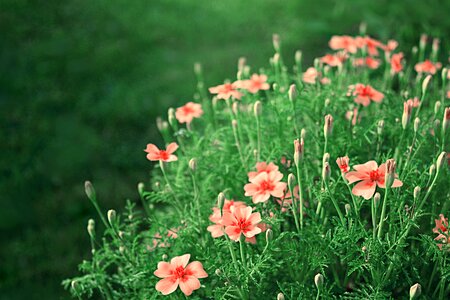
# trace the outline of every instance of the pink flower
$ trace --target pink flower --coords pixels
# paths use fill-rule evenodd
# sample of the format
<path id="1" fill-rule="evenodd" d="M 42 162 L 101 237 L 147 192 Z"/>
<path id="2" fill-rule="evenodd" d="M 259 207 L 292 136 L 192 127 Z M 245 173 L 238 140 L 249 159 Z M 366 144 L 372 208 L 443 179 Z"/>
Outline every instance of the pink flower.
<path id="1" fill-rule="evenodd" d="M 339 157 L 336 161 L 337 164 L 341 170 L 342 173 L 347 173 L 349 170 L 349 160 L 348 156 L 343 156 L 345 157 Z"/>
<path id="2" fill-rule="evenodd" d="M 353 65 L 359 67 L 367 66 L 368 68 L 372 69 L 376 69 L 378 68 L 380 64 L 380 60 L 372 58 L 373 57 L 366 57 L 365 59 L 363 58 L 359 58 L 355 59 Z"/>
<path id="3" fill-rule="evenodd" d="M 366 199 L 370 199 L 375 192 L 377 184 L 381 188 L 385 188 L 385 181 L 386 165 L 384 162 L 379 168 L 375 161 L 369 161 L 364 164 L 361 164 L 353 166 L 354 171 L 348 172 L 345 176 L 349 183 L 350 184 L 359 181 L 361 181 L 353 187 L 352 192 L 354 195 L 361 196 Z M 400 187 L 404 184 L 399 180 L 395 178 L 391 188 Z"/>
<path id="4" fill-rule="evenodd" d="M 246 89 L 248 91 L 253 94 L 257 93 L 260 90 L 267 90 L 271 87 L 270 86 L 267 82 L 267 76 L 263 74 L 262 75 L 254 74 L 253 74 L 249 80 L 244 80 L 240 83 L 242 88 Z"/>
<path id="5" fill-rule="evenodd" d="M 153 161 L 159 161 L 170 162 L 178 160 L 177 156 L 173 155 L 172 153 L 173 153 L 178 149 L 178 145 L 177 144 L 173 142 L 168 145 L 166 150 L 160 150 L 153 144 L 148 144 L 146 149 L 144 151 L 148 153 L 147 156 L 146 156 L 148 160 Z"/>
<path id="6" fill-rule="evenodd" d="M 302 79 L 305 83 L 314 84 L 316 83 L 316 80 L 319 75 L 319 73 L 315 68 L 311 67 L 310 67 L 303 73 L 302 78 Z"/>
<path id="7" fill-rule="evenodd" d="M 356 53 L 357 51 L 357 46 L 353 37 L 347 36 L 333 36 L 329 42 L 329 45 L 331 49 L 336 50 L 344 50 L 351 53 Z"/>
<path id="8" fill-rule="evenodd" d="M 414 97 L 414 98 L 409 99 L 405 102 L 409 105 L 411 105 L 411 107 L 415 108 L 419 106 L 420 105 L 420 101 L 419 101 L 418 97 Z"/>
<path id="9" fill-rule="evenodd" d="M 353 86 L 350 86 L 350 89 L 353 89 L 353 96 L 356 96 L 354 100 L 355 102 L 364 105 L 362 106 L 367 106 L 369 105 L 371 100 L 375 102 L 380 102 L 384 99 L 384 94 L 376 90 L 369 85 L 364 85 L 360 83 L 357 84 Z"/>
<path id="10" fill-rule="evenodd" d="M 394 40 L 389 40 L 387 44 L 384 46 L 382 46 L 384 51 L 388 52 L 392 52 L 393 51 L 398 47 L 398 42 Z"/>
<path id="11" fill-rule="evenodd" d="M 415 65 L 415 69 L 417 73 L 426 73 L 434 75 L 441 67 L 442 66 L 441 63 L 437 62 L 438 63 L 434 63 L 429 60 L 424 60 L 426 61 L 418 63 Z"/>
<path id="12" fill-rule="evenodd" d="M 436 241 L 440 241 L 442 243 L 438 244 L 439 249 L 443 250 L 442 249 L 442 247 L 446 245 L 450 245 L 450 238 L 449 229 L 448 218 L 445 218 L 443 214 L 439 214 L 439 219 L 435 219 L 435 227 L 432 231 L 438 235 L 435 239 Z"/>
<path id="13" fill-rule="evenodd" d="M 392 55 L 390 60 L 391 68 L 391 73 L 394 74 L 401 72 L 403 69 L 402 61 L 404 56 L 402 52 L 400 52 Z"/>
<path id="14" fill-rule="evenodd" d="M 320 58 L 320 61 L 332 67 L 341 66 L 344 60 L 342 57 L 342 55 L 340 56 L 336 54 L 334 55 L 330 54 L 326 54 L 326 55 Z"/>
<path id="15" fill-rule="evenodd" d="M 360 48 L 367 47 L 367 51 L 370 56 L 378 56 L 378 49 L 376 48 L 383 48 L 383 47 L 382 43 L 368 36 L 364 37 L 356 37 L 355 40 L 356 45 Z"/>
<path id="16" fill-rule="evenodd" d="M 199 278 L 206 278 L 208 275 L 203 268 L 202 263 L 198 261 L 194 261 L 188 264 L 190 258 L 190 254 L 187 254 L 175 257 L 171 259 L 170 263 L 162 261 L 158 263 L 158 267 L 154 274 L 156 276 L 162 279 L 156 284 L 155 289 L 165 295 L 173 293 L 179 286 L 182 292 L 187 296 L 191 295 L 193 291 L 200 288 L 200 283 Z"/>
<path id="17" fill-rule="evenodd" d="M 217 99 L 222 99 L 226 100 L 232 97 L 236 99 L 240 99 L 242 95 L 243 94 L 236 90 L 238 89 L 240 85 L 239 81 L 234 83 L 227 83 L 213 87 L 209 87 L 209 92 L 212 94 L 217 94 Z"/>
<path id="18" fill-rule="evenodd" d="M 220 209 L 214 206 L 213 210 L 213 214 L 209 216 L 209 220 L 216 224 L 208 226 L 207 230 L 210 232 L 213 238 L 217 238 L 223 236 L 224 234 L 224 227 L 222 223 L 222 217 Z M 230 213 L 231 211 L 231 207 L 244 207 L 246 206 L 244 202 L 231 200 L 225 200 L 224 204 L 222 209 L 223 213 Z"/>
<path id="19" fill-rule="evenodd" d="M 266 202 L 271 195 L 278 198 L 282 197 L 287 184 L 279 181 L 283 178 L 283 174 L 277 171 L 273 171 L 269 173 L 265 172 L 259 174 L 253 178 L 249 179 L 250 183 L 246 184 L 244 187 L 245 192 L 245 196 L 252 196 L 253 203 Z"/>
<path id="20" fill-rule="evenodd" d="M 230 208 L 230 212 L 224 213 L 222 223 L 225 227 L 225 232 L 231 239 L 235 241 L 239 241 L 241 234 L 247 238 L 251 238 L 258 234 L 262 232 L 261 228 L 256 225 L 261 222 L 261 218 L 260 213 L 252 213 L 252 207 L 234 207 L 234 206 Z"/>
<path id="21" fill-rule="evenodd" d="M 203 113 L 203 111 L 201 107 L 201 104 L 193 103 L 194 102 L 189 102 L 184 105 L 184 106 L 177 108 L 175 115 L 176 119 L 181 123 L 188 123 L 188 124 L 192 122 L 193 118 L 200 118 Z"/>
<path id="22" fill-rule="evenodd" d="M 256 172 L 253 171 L 248 173 L 249 180 L 250 179 L 251 179 L 263 172 L 269 173 L 273 171 L 278 171 L 279 169 L 279 167 L 275 165 L 275 164 L 271 162 L 268 164 L 265 162 L 258 162 L 256 165 Z"/>

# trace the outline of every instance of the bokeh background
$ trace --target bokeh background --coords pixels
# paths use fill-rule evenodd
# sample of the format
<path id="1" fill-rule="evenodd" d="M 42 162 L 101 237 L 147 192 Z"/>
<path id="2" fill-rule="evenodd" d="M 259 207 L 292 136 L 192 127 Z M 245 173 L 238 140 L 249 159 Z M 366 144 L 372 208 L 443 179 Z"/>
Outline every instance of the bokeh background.
<path id="1" fill-rule="evenodd" d="M 446 42 L 450 36 L 450 1 L 379 0 L 375 1 L 351 0 L 324 1 L 234 0 L 223 1 L 203 0 L 65 0 L 30 1 L 26 0 L 0 0 L 0 285 L 0 299 L 66 299 L 70 296 L 62 289 L 61 280 L 77 273 L 77 264 L 89 255 L 88 236 L 85 229 L 89 217 L 95 217 L 95 212 L 84 195 L 83 182 L 88 178 L 95 184 L 103 209 L 122 209 L 125 199 L 137 199 L 136 183 L 149 179 L 149 165 L 142 150 L 148 142 L 160 143 L 161 139 L 156 130 L 155 117 L 165 115 L 168 108 L 190 101 L 195 88 L 193 63 L 202 62 L 207 84 L 214 85 L 235 76 L 237 59 L 244 55 L 255 70 L 268 64 L 269 56 L 273 54 L 271 39 L 273 32 L 282 37 L 284 59 L 290 64 L 296 49 L 303 50 L 306 65 L 326 51 L 328 38 L 334 34 L 356 34 L 361 21 L 367 22 L 369 34 L 385 41 L 389 38 L 398 39 L 401 50 L 408 52 L 423 32 L 442 38 L 442 45 L 450 50 Z"/>

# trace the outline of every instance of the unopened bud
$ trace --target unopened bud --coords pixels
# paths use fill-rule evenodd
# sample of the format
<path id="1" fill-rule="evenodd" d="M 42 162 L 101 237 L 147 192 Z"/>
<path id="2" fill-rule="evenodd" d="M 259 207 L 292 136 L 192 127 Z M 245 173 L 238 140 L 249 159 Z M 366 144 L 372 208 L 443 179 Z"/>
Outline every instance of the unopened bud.
<path id="1" fill-rule="evenodd" d="M 219 276 L 222 274 L 221 270 L 220 269 L 216 269 L 215 272 L 216 275 Z"/>
<path id="2" fill-rule="evenodd" d="M 225 199 L 225 194 L 222 192 L 220 192 L 217 199 L 217 204 L 219 209 L 222 209 Z"/>
<path id="3" fill-rule="evenodd" d="M 112 209 L 107 212 L 108 223 L 109 222 L 111 226 L 114 226 L 114 224 L 116 220 L 116 211 Z"/>
<path id="4" fill-rule="evenodd" d="M 273 45 L 276 52 L 280 52 L 280 38 L 278 34 L 273 34 L 272 39 Z"/>
<path id="5" fill-rule="evenodd" d="M 441 121 L 439 119 L 435 119 L 437 120 L 434 120 L 434 129 L 435 133 L 439 132 L 441 128 Z"/>
<path id="6" fill-rule="evenodd" d="M 140 182 L 139 184 L 138 182 L 138 191 L 141 196 L 143 195 L 145 187 L 144 183 Z"/>
<path id="7" fill-rule="evenodd" d="M 189 162 L 189 167 L 192 172 L 196 172 L 195 171 L 197 167 L 197 160 L 194 158 L 192 158 Z"/>
<path id="8" fill-rule="evenodd" d="M 432 164 L 429 169 L 429 173 L 430 177 L 434 176 L 436 169 L 436 168 L 435 164 Z"/>
<path id="9" fill-rule="evenodd" d="M 426 94 L 427 88 L 432 77 L 432 75 L 429 75 L 423 80 L 422 85 L 422 97 Z"/>
<path id="10" fill-rule="evenodd" d="M 295 61 L 297 65 L 301 65 L 302 59 L 302 52 L 299 50 L 298 49 L 295 53 Z M 299 72 L 302 70 L 298 70 Z"/>
<path id="11" fill-rule="evenodd" d="M 410 300 L 414 299 L 418 299 L 417 298 L 421 293 L 421 285 L 418 283 L 417 283 L 412 286 L 411 285 L 410 292 Z"/>
<path id="12" fill-rule="evenodd" d="M 330 156 L 330 154 L 329 153 L 325 153 L 323 156 L 323 161 L 322 161 L 324 165 L 325 162 L 329 162 Z"/>
<path id="13" fill-rule="evenodd" d="M 295 179 L 295 177 L 291 172 L 288 176 L 288 185 L 291 190 L 293 190 L 295 186 L 296 177 Z"/>
<path id="14" fill-rule="evenodd" d="M 441 106 L 441 102 L 440 101 L 436 101 L 434 108 L 434 112 L 435 116 L 437 115 L 439 111 Z"/>
<path id="15" fill-rule="evenodd" d="M 238 61 L 238 71 L 242 71 L 246 64 L 246 58 L 244 57 L 240 57 Z"/>
<path id="16" fill-rule="evenodd" d="M 414 132 L 417 133 L 420 125 L 420 120 L 417 116 L 414 121 Z"/>
<path id="17" fill-rule="evenodd" d="M 295 102 L 295 101 L 297 94 L 296 86 L 295 84 L 291 84 L 289 88 L 288 95 L 289 99 L 291 102 Z"/>
<path id="18" fill-rule="evenodd" d="M 450 123 L 450 107 L 446 107 L 444 113 L 443 121 L 442 123 L 442 127 L 444 134 L 448 128 Z"/>
<path id="19" fill-rule="evenodd" d="M 378 135 L 382 135 L 382 134 L 384 127 L 384 120 L 379 120 L 377 126 L 377 131 Z"/>
<path id="20" fill-rule="evenodd" d="M 301 130 L 301 134 L 300 135 L 301 139 L 305 139 L 306 137 L 306 131 L 303 127 Z"/>
<path id="21" fill-rule="evenodd" d="M 284 294 L 280 292 L 279 294 L 278 292 L 277 299 L 278 300 L 285 300 L 285 298 Z"/>
<path id="22" fill-rule="evenodd" d="M 253 107 L 253 111 L 256 118 L 257 118 L 261 115 L 262 111 L 262 104 L 259 100 L 255 102 Z"/>
<path id="23" fill-rule="evenodd" d="M 234 114 L 234 115 L 238 115 L 239 111 L 239 104 L 238 102 L 234 102 L 232 105 L 232 110 Z"/>
<path id="24" fill-rule="evenodd" d="M 428 37 L 426 34 L 422 34 L 420 38 L 420 41 L 419 46 L 422 51 L 425 49 Z"/>
<path id="25" fill-rule="evenodd" d="M 333 127 L 333 117 L 329 114 L 325 116 L 324 130 L 324 134 L 325 138 L 326 139 L 331 136 L 332 131 Z"/>
<path id="26" fill-rule="evenodd" d="M 359 32 L 361 36 L 365 36 L 366 35 L 367 27 L 367 23 L 363 22 L 361 22 L 359 26 Z"/>
<path id="27" fill-rule="evenodd" d="M 268 246 L 273 239 L 273 231 L 269 228 L 268 230 L 267 228 L 266 235 L 266 243 Z"/>
<path id="28" fill-rule="evenodd" d="M 330 106 L 331 101 L 328 97 L 326 100 L 325 98 L 324 106 L 326 107 Z"/>
<path id="29" fill-rule="evenodd" d="M 419 197 L 421 190 L 422 189 L 418 186 L 417 185 L 414 189 L 413 195 L 414 199 L 417 199 Z"/>
<path id="30" fill-rule="evenodd" d="M 380 193 L 377 192 L 377 194 L 376 192 L 373 199 L 375 208 L 377 208 L 379 205 L 381 197 Z"/>
<path id="31" fill-rule="evenodd" d="M 164 261 L 168 259 L 168 255 L 167 254 L 163 254 L 162 257 L 163 262 Z"/>
<path id="32" fill-rule="evenodd" d="M 71 283 L 71 289 L 75 291 L 76 292 L 78 292 L 78 281 L 74 280 L 72 280 Z"/>
<path id="33" fill-rule="evenodd" d="M 413 46 L 412 48 L 412 52 L 411 50 L 413 56 L 415 56 L 418 52 L 418 47 L 417 46 Z"/>
<path id="34" fill-rule="evenodd" d="M 402 118 L 402 125 L 403 129 L 407 129 L 406 128 L 410 121 L 411 117 L 412 108 L 412 104 L 407 102 L 404 102 L 404 106 Z"/>
<path id="35" fill-rule="evenodd" d="M 96 195 L 95 190 L 91 182 L 90 181 L 86 181 L 85 184 L 85 192 L 88 198 L 92 201 L 96 201 Z"/>
<path id="36" fill-rule="evenodd" d="M 95 221 L 93 219 L 89 219 L 88 222 L 87 229 L 88 233 L 92 239 L 95 239 Z"/>
<path id="37" fill-rule="evenodd" d="M 166 129 L 167 131 L 168 125 L 167 121 L 164 121 L 161 117 L 157 117 L 156 122 L 158 130 L 162 133 L 162 131 L 163 133 Z"/>
<path id="38" fill-rule="evenodd" d="M 319 274 L 316 274 L 314 278 L 314 282 L 318 290 L 319 288 L 319 291 L 322 287 L 324 282 L 324 278 L 322 274 L 318 273 Z"/>
<path id="39" fill-rule="evenodd" d="M 347 216 L 350 215 L 351 209 L 351 208 L 350 204 L 346 203 L 344 207 L 345 207 L 345 211 Z"/>
<path id="40" fill-rule="evenodd" d="M 234 119 L 233 118 L 232 123 L 233 130 L 236 130 L 238 126 L 238 123 L 236 119 Z"/>
<path id="41" fill-rule="evenodd" d="M 434 38 L 432 44 L 432 52 L 434 57 L 436 57 L 439 49 L 440 40 L 438 38 Z"/>
<path id="42" fill-rule="evenodd" d="M 275 67 L 278 67 L 279 65 L 280 59 L 280 55 L 279 53 L 275 53 L 273 57 L 273 63 Z"/>
<path id="43" fill-rule="evenodd" d="M 331 171 L 330 166 L 328 162 L 325 162 L 323 165 L 322 174 L 322 178 L 326 183 L 330 179 Z"/>
<path id="44" fill-rule="evenodd" d="M 194 72 L 196 75 L 196 76 L 200 77 L 202 73 L 202 67 L 200 63 L 196 62 L 195 64 L 194 62 Z"/>
<path id="45" fill-rule="evenodd" d="M 123 231 L 119 231 L 118 234 L 121 239 L 123 239 L 125 237 L 125 233 Z"/>
<path id="46" fill-rule="evenodd" d="M 295 141 L 294 139 L 294 161 L 297 166 L 301 160 L 303 157 L 304 147 L 304 143 L 303 139 L 300 139 L 300 142 L 297 138 Z"/>
<path id="47" fill-rule="evenodd" d="M 446 154 L 447 153 L 443 151 L 438 157 L 436 163 L 436 167 L 437 171 L 441 171 L 440 170 L 444 164 L 445 161 L 447 156 Z"/>
<path id="48" fill-rule="evenodd" d="M 386 161 L 386 165 L 385 182 L 386 188 L 390 188 L 392 185 L 394 181 L 395 177 L 396 164 L 394 159 L 389 159 Z"/>
<path id="49" fill-rule="evenodd" d="M 361 250 L 363 251 L 361 252 L 366 252 L 367 251 L 367 247 L 365 246 L 363 246 Z"/>

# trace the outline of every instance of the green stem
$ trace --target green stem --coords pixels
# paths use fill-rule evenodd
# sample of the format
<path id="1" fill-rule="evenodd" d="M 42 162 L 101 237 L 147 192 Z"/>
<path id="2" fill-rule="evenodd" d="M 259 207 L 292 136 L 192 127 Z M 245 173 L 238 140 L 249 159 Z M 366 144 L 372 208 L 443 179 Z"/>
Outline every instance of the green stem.
<path id="1" fill-rule="evenodd" d="M 340 209 L 336 200 L 331 192 L 329 188 L 329 185 L 327 181 L 326 180 L 324 181 L 327 192 L 328 192 L 331 199 L 339 216 L 341 222 L 344 227 L 345 227 L 345 222 L 344 217 Z"/>
<path id="2" fill-rule="evenodd" d="M 167 176 L 165 170 L 164 162 L 163 161 L 159 161 L 161 170 L 164 178 L 175 200 L 177 210 L 181 216 L 181 207 L 182 207 L 180 202 Z"/>
<path id="3" fill-rule="evenodd" d="M 292 211 L 296 228 L 298 233 L 300 233 L 299 220 L 298 222 L 297 212 L 297 208 L 296 201 L 294 196 L 294 192 L 290 185 L 289 186 L 288 184 L 291 195 L 292 203 Z M 284 198 L 281 207 L 283 208 Z"/>
<path id="4" fill-rule="evenodd" d="M 243 235 L 242 234 L 239 241 L 240 248 L 240 252 L 242 263 L 245 271 L 246 270 L 247 270 L 246 256 L 245 253 L 245 236 Z"/>
<path id="5" fill-rule="evenodd" d="M 390 189 L 387 185 L 386 188 L 386 190 L 384 196 L 382 210 L 379 224 L 378 233 L 378 239 L 381 239 L 383 224 L 384 226 L 386 212 L 387 202 L 387 196 Z"/>
<path id="6" fill-rule="evenodd" d="M 297 180 L 299 188 L 300 207 L 299 217 L 300 221 L 300 228 L 303 229 L 303 210 L 304 202 L 302 189 L 301 178 L 300 167 L 298 163 L 296 166 L 297 176 Z M 294 196 L 293 191 L 291 191 L 291 195 L 293 203 L 295 201 L 295 197 Z M 295 210 L 294 215 L 298 213 Z"/>

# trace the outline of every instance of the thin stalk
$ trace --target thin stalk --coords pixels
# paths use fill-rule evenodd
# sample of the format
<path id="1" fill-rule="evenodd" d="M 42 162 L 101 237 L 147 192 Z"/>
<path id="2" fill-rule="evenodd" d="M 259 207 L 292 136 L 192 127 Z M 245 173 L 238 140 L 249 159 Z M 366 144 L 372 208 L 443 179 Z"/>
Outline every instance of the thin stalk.
<path id="1" fill-rule="evenodd" d="M 382 209 L 378 230 L 378 239 L 381 239 L 382 231 L 385 220 L 386 211 L 387 203 L 388 198 L 387 197 L 388 194 L 390 189 L 387 185 L 386 187 L 386 190 L 384 196 Z"/>
<path id="2" fill-rule="evenodd" d="M 245 236 L 243 235 L 241 235 L 239 242 L 240 249 L 240 253 L 242 262 L 244 269 L 245 270 L 247 270 L 247 266 L 245 250 Z"/>
<path id="3" fill-rule="evenodd" d="M 341 222 L 344 227 L 345 225 L 345 220 L 343 215 L 340 209 L 336 200 L 331 192 L 329 188 L 329 185 L 327 181 L 324 181 L 327 192 L 328 192 L 331 199 L 339 216 Z"/>
<path id="4" fill-rule="evenodd" d="M 375 204 L 375 200 L 374 202 L 372 198 L 371 205 L 372 220 L 373 230 L 373 236 L 374 240 L 376 238 L 377 220 L 377 210 Z"/>
<path id="5" fill-rule="evenodd" d="M 167 175 L 166 175 L 164 163 L 163 161 L 159 161 L 160 166 L 162 173 L 167 185 L 168 185 L 171 192 L 175 200 L 177 209 L 180 214 L 181 214 L 181 204 L 169 180 L 168 179 Z"/>
<path id="6" fill-rule="evenodd" d="M 297 207 L 295 199 L 293 190 L 290 185 L 289 186 L 288 184 L 291 195 L 292 203 L 292 211 L 295 223 L 295 225 L 298 233 L 299 232 L 300 234 L 299 220 L 298 222 L 297 211 Z M 284 198 L 281 207 L 283 208 Z"/>
<path id="7" fill-rule="evenodd" d="M 301 179 L 300 167 L 298 163 L 296 166 L 297 176 L 297 180 L 299 188 L 300 207 L 299 217 L 300 221 L 300 228 L 303 229 L 303 208 L 304 204 Z M 292 190 L 291 193 L 291 194 L 293 202 L 294 204 L 295 198 Z M 294 215 L 298 213 L 295 210 Z"/>

